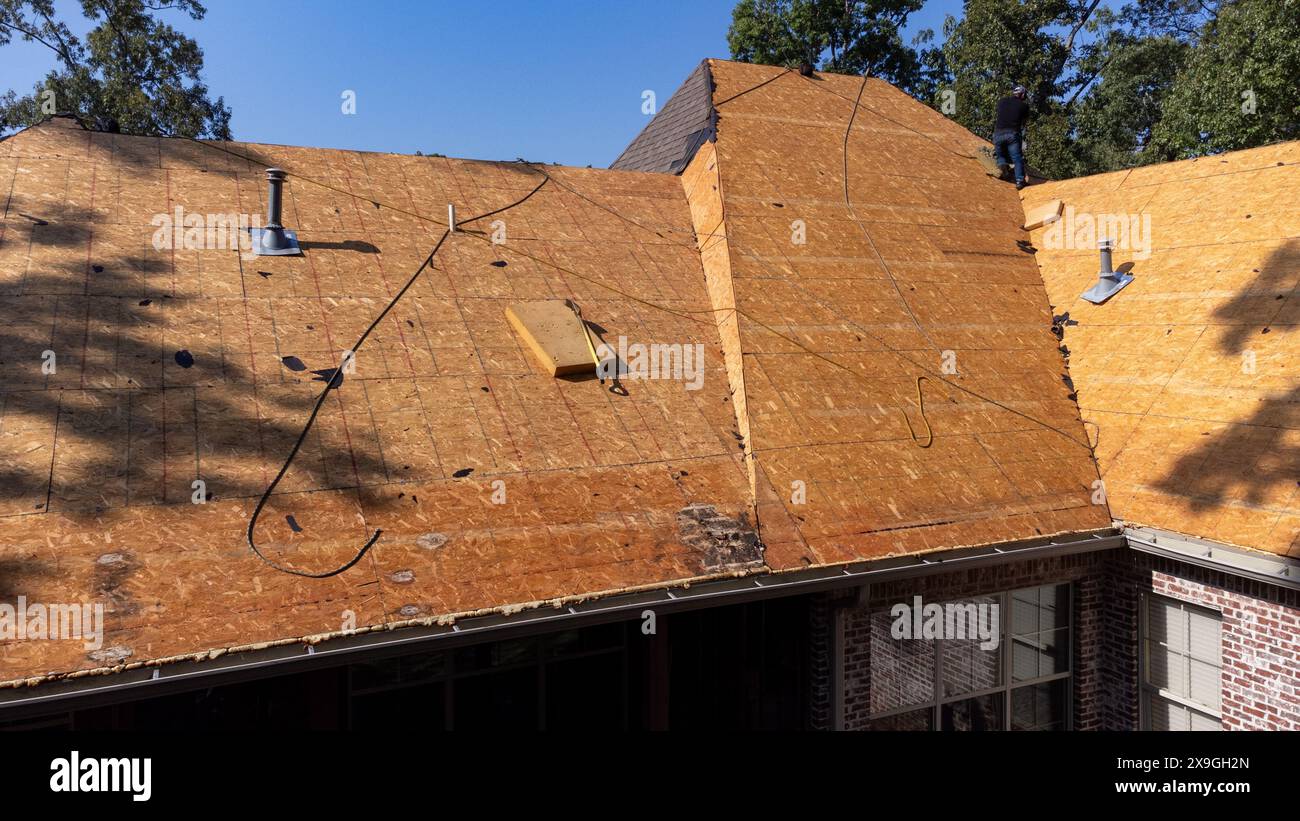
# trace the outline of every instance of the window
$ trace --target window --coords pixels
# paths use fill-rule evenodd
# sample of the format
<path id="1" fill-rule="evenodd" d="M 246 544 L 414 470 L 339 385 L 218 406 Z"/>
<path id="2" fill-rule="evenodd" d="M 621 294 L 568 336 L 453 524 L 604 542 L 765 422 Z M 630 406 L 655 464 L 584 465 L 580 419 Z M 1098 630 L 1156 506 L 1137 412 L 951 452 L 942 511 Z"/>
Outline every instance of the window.
<path id="1" fill-rule="evenodd" d="M 1061 583 L 944 603 L 944 607 L 960 605 L 971 613 L 988 612 L 990 604 L 998 607 L 997 647 L 985 649 L 978 638 L 898 639 L 892 633 L 894 618 L 889 607 L 870 614 L 868 682 L 871 730 L 1068 730 L 1071 671 L 1070 585 Z"/>
<path id="2" fill-rule="evenodd" d="M 1210 610 L 1163 597 L 1149 595 L 1144 598 L 1142 612 L 1142 678 L 1141 709 L 1143 730 L 1220 730 L 1221 667 L 1221 615 Z"/>

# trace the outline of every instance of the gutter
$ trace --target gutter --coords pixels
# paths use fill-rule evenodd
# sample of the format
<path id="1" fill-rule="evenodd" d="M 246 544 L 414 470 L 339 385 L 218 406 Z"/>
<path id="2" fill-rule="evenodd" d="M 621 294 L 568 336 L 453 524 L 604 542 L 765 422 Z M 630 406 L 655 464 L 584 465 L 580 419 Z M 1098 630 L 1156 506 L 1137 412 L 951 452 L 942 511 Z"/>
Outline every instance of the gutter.
<path id="1" fill-rule="evenodd" d="M 0 718 L 6 720 L 109 704 L 436 649 L 442 649 L 578 627 L 640 618 L 644 610 L 669 613 L 827 591 L 1008 563 L 1124 548 L 1125 535 L 1112 529 L 825 567 L 762 574 L 617 595 L 551 608 L 539 608 L 465 618 L 451 624 L 422 625 L 339 636 L 317 644 L 292 643 L 260 649 L 230 652 L 212 660 L 183 662 L 45 683 L 37 686 L 0 691 Z"/>
<path id="2" fill-rule="evenodd" d="M 1158 528 L 1117 523 L 1123 527 L 1123 534 L 1130 548 L 1138 551 L 1292 590 L 1300 590 L 1300 562 L 1287 557 L 1239 548 Z"/>

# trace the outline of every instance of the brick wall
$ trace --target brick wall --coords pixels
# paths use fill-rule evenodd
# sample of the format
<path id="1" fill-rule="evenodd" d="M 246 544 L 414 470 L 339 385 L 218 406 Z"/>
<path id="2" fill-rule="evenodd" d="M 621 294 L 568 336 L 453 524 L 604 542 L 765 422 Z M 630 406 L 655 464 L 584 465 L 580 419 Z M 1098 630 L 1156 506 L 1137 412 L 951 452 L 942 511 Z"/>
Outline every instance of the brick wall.
<path id="1" fill-rule="evenodd" d="M 1105 729 L 1105 703 L 1109 692 L 1118 688 L 1106 686 L 1108 682 L 1120 680 L 1107 663 L 1105 639 L 1105 613 L 1109 590 L 1106 582 L 1108 561 L 1104 559 L 1099 566 L 1094 566 L 1091 571 L 1076 578 L 1072 589 L 1073 647 L 1072 669 L 1073 673 L 1073 730 L 1088 731 Z"/>
<path id="2" fill-rule="evenodd" d="M 1132 649 L 1121 671 L 1136 680 L 1138 669 L 1137 655 L 1139 594 L 1145 591 L 1209 608 L 1222 614 L 1222 643 L 1221 711 L 1224 730 L 1300 730 L 1300 591 L 1290 590 L 1138 552 L 1128 551 L 1114 559 L 1117 607 L 1112 611 L 1111 639 L 1117 647 L 1127 641 Z M 1112 704 L 1109 719 L 1112 729 L 1130 729 L 1139 726 L 1136 690 L 1133 698 Z"/>
<path id="3" fill-rule="evenodd" d="M 1103 708 L 1109 684 L 1106 676 L 1116 665 L 1106 666 L 1101 638 L 1103 622 L 1098 609 L 1105 606 L 1109 588 L 1106 579 L 1109 558 L 1119 551 L 1106 551 L 1054 558 L 1030 560 L 872 585 L 867 607 L 849 606 L 843 614 L 844 682 L 844 729 L 863 729 L 868 715 L 888 705 L 888 698 L 872 691 L 872 685 L 890 687 L 892 693 L 904 694 L 911 681 L 922 687 L 933 676 L 933 648 L 922 642 L 900 644 L 889 637 L 889 608 L 897 602 L 909 602 L 918 594 L 926 603 L 963 600 L 1008 590 L 1052 584 L 1073 583 L 1072 616 L 1075 632 L 1073 647 L 1073 719 L 1076 729 L 1100 729 L 1105 723 Z M 889 658 L 877 658 L 877 671 L 871 671 L 873 646 L 878 656 L 888 647 Z"/>
<path id="4" fill-rule="evenodd" d="M 835 643 L 834 639 L 835 597 L 833 593 L 819 593 L 810 597 L 809 608 L 809 627 L 810 631 L 809 652 L 809 720 L 810 728 L 816 730 L 827 730 L 833 728 L 834 691 L 833 684 Z"/>
<path id="5" fill-rule="evenodd" d="M 1107 563 L 1104 576 L 1105 594 L 1102 607 L 1101 660 L 1103 679 L 1116 685 L 1103 689 L 1100 699 L 1101 730 L 1137 730 L 1139 702 L 1137 649 L 1139 640 L 1138 599 L 1144 582 L 1127 571 L 1130 555 L 1139 555 L 1125 549 L 1116 553 Z"/>
<path id="6" fill-rule="evenodd" d="M 1072 594 L 1072 722 L 1074 730 L 1130 730 L 1139 728 L 1139 602 L 1143 592 L 1169 596 L 1221 612 L 1223 645 L 1222 710 L 1224 729 L 1300 729 L 1300 593 L 1126 549 L 1027 561 L 873 585 L 866 608 L 858 606 L 855 598 L 824 598 L 812 625 L 814 632 L 829 631 L 818 647 L 813 667 L 816 725 L 819 729 L 831 723 L 833 659 L 827 658 L 827 648 L 833 648 L 834 610 L 840 607 L 844 729 L 861 729 L 885 701 L 870 685 L 903 695 L 910 681 L 927 682 L 933 677 L 933 655 L 910 654 L 888 636 L 888 607 L 920 595 L 925 602 L 956 601 L 1008 590 L 1070 582 Z M 873 646 L 878 656 L 888 647 L 888 658 L 877 658 L 877 670 L 871 671 Z M 884 619 L 872 619 L 871 612 L 884 613 Z"/>

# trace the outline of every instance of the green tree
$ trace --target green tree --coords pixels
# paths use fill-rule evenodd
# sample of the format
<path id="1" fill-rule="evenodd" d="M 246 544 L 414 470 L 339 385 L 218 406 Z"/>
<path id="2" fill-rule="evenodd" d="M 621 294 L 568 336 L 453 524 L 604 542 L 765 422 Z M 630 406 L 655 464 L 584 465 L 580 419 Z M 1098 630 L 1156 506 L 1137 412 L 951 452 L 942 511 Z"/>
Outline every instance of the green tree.
<path id="1" fill-rule="evenodd" d="M 1069 154 L 1074 163 L 1073 174 L 1090 174 L 1170 159 L 1167 153 L 1152 145 L 1152 137 L 1166 107 L 1166 98 L 1191 49 L 1190 45 L 1176 37 L 1165 35 L 1139 37 L 1116 33 L 1104 51 L 1097 55 L 1096 82 L 1064 102 L 1063 108 L 1070 118 L 1066 126 L 1074 142 Z"/>
<path id="2" fill-rule="evenodd" d="M 221 97 L 211 101 L 207 87 L 202 81 L 203 53 L 195 42 L 155 16 L 156 12 L 177 11 L 201 21 L 207 10 L 196 0 L 79 0 L 83 15 L 96 23 L 83 44 L 57 16 L 53 0 L 0 0 L 0 47 L 17 37 L 46 47 L 54 54 L 56 65 L 30 94 L 22 96 L 12 89 L 0 97 L 0 133 L 36 123 L 54 111 L 75 113 L 101 130 L 116 132 L 230 139 L 230 111 Z"/>
<path id="3" fill-rule="evenodd" d="M 1017 82 L 1029 87 L 1034 115 L 1025 131 L 1028 161 L 1050 177 L 1065 178 L 1300 137 L 1300 90 L 1300 0 L 1133 0 L 1115 11 L 1094 0 L 966 0 L 962 19 L 947 18 L 942 45 L 921 55 L 935 88 L 921 98 L 942 109 L 943 91 L 953 92 L 956 119 L 975 133 L 990 137 L 995 102 Z"/>
<path id="4" fill-rule="evenodd" d="M 1205 21 L 1197 33 L 1197 42 L 1164 98 L 1163 114 L 1153 128 L 1152 145 L 1161 157 L 1175 159 L 1258 146 L 1276 141 L 1300 139 L 1300 0 L 1237 0 L 1223 4 L 1214 17 Z"/>
<path id="5" fill-rule="evenodd" d="M 852 74 L 868 74 L 885 79 L 905 90 L 912 91 L 925 82 L 921 62 L 916 51 L 904 42 L 901 31 L 909 15 L 921 7 L 924 0 L 740 0 L 734 8 L 727 41 L 734 60 L 794 67 L 804 63 L 823 70 Z"/>
<path id="6" fill-rule="evenodd" d="M 1029 90 L 1032 117 L 1026 128 L 1026 149 L 1028 162 L 1051 177 L 1072 176 L 1079 168 L 1078 152 L 1072 140 L 1070 105 L 1063 103 L 1089 84 L 1113 17 L 1094 0 L 966 0 L 963 19 L 946 18 L 943 45 L 924 55 L 935 77 L 937 92 L 950 91 L 956 107 L 951 116 L 971 131 L 990 139 L 997 101 L 1019 83 Z"/>
<path id="7" fill-rule="evenodd" d="M 1079 173 L 1092 173 L 1258 145 L 1297 136 L 1297 92 L 1294 80 L 1300 76 L 1300 3 L 1295 0 L 1135 0 L 1120 11 L 1105 47 L 1099 50 L 1094 84 L 1086 86 L 1087 93 L 1070 113 Z"/>

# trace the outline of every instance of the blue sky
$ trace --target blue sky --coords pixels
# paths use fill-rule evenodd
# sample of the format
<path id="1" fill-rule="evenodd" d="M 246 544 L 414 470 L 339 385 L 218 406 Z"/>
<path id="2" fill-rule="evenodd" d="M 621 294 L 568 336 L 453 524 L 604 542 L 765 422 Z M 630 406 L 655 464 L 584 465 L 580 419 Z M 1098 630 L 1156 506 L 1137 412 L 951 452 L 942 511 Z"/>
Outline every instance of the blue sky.
<path id="1" fill-rule="evenodd" d="M 734 0 L 656 0 L 652 2 L 574 0 L 455 2 L 432 0 L 208 0 L 207 18 L 197 23 L 173 11 L 164 18 L 196 39 L 205 52 L 205 77 L 214 96 L 222 94 L 233 111 L 232 126 L 237 140 L 410 153 L 416 150 L 483 159 L 525 159 L 576 165 L 607 166 L 643 126 L 642 91 L 654 90 L 661 105 L 703 57 L 727 57 L 726 33 Z M 53 64 L 52 55 L 39 45 L 17 42 L 0 48 L 0 88 L 28 92 Z M 940 28 L 945 13 L 959 13 L 960 0 L 931 0 L 910 22 L 909 29 Z M 76 0 L 58 0 L 58 6 L 78 34 L 86 29 Z M 356 115 L 344 115 L 340 110 L 344 90 L 356 91 Z"/>

